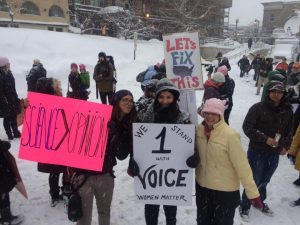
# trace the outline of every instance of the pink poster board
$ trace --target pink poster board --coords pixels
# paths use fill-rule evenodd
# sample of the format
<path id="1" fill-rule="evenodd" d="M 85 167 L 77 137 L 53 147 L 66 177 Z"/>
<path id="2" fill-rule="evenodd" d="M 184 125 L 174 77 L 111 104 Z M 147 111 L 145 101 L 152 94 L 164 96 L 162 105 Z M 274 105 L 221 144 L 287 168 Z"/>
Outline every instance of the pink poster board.
<path id="1" fill-rule="evenodd" d="M 28 97 L 30 105 L 26 110 L 23 124 L 22 135 L 20 143 L 19 158 L 37 162 L 67 166 L 98 171 L 102 170 L 106 147 L 108 132 L 107 124 L 111 116 L 112 106 L 68 98 L 29 92 Z"/>

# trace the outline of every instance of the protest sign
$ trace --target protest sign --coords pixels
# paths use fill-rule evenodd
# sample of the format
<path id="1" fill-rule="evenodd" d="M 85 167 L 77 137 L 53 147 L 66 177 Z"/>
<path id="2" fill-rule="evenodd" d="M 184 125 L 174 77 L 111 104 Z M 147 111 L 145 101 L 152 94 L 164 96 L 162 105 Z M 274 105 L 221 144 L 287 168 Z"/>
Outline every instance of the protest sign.
<path id="1" fill-rule="evenodd" d="M 198 32 L 192 33 L 184 32 L 186 33 L 176 33 L 169 35 L 163 36 L 164 51 L 165 55 L 166 69 L 166 73 L 169 79 L 180 89 L 195 89 L 193 90 L 203 89 L 203 82 L 201 62 L 199 42 Z"/>
<path id="2" fill-rule="evenodd" d="M 191 205 L 192 199 L 193 177 L 193 170 L 187 167 L 186 163 L 186 159 L 194 153 L 194 149 L 195 125 L 169 124 L 153 124 L 133 123 L 133 134 L 134 158 L 139 166 L 140 172 L 134 181 L 135 185 L 136 201 L 151 204 L 178 205 Z"/>
<path id="3" fill-rule="evenodd" d="M 43 163 L 61 165 L 97 171 L 101 171 L 105 153 L 108 132 L 107 125 L 111 115 L 112 107 L 106 105 L 57 96 L 48 95 L 30 92 L 28 95 L 29 105 L 26 110 L 23 125 L 22 135 L 20 145 L 19 158 Z"/>

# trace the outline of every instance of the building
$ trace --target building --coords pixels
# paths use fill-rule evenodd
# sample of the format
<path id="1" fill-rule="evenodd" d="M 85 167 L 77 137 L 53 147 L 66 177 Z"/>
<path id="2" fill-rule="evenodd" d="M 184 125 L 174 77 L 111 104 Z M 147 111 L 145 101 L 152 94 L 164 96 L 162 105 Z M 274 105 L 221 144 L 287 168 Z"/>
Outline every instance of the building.
<path id="1" fill-rule="evenodd" d="M 263 35 L 267 36 L 271 34 L 275 28 L 284 28 L 285 25 L 288 20 L 297 15 L 296 11 L 300 11 L 300 1 L 291 0 L 287 0 L 285 1 L 275 2 L 261 3 L 264 7 L 264 11 L 262 27 L 262 31 Z"/>
<path id="2" fill-rule="evenodd" d="M 29 28 L 46 30 L 62 32 L 67 32 L 69 25 L 69 15 L 68 0 L 29 0 L 31 1 L 23 0 L 0 0 L 0 26 L 3 27 L 10 27 L 8 26 L 23 28 Z"/>

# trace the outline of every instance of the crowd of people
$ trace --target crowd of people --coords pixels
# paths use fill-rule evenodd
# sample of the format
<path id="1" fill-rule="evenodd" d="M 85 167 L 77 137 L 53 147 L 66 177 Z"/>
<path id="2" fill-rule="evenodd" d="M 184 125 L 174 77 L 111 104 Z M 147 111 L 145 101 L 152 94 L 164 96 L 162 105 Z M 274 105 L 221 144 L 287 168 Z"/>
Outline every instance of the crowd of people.
<path id="1" fill-rule="evenodd" d="M 294 161 L 296 170 L 300 171 L 300 137 L 299 116 L 299 106 L 294 116 L 291 103 L 299 103 L 297 85 L 300 81 L 300 63 L 294 63 L 290 69 L 284 60 L 273 69 L 272 60 L 256 54 L 251 64 L 246 56 L 237 62 L 241 69 L 240 78 L 254 68 L 257 81 L 257 94 L 260 94 L 260 86 L 264 85 L 261 101 L 251 106 L 243 122 L 243 131 L 250 140 L 247 155 L 242 146 L 239 133 L 229 126 L 230 113 L 233 107 L 233 95 L 236 82 L 228 75 L 231 68 L 228 58 L 219 56 L 219 65 L 204 84 L 204 93 L 202 103 L 197 112 L 204 120 L 196 127 L 195 152 L 185 161 L 188 167 L 195 168 L 196 187 L 197 225 L 232 225 L 235 214 L 235 210 L 238 206 L 240 215 L 244 220 L 250 220 L 249 213 L 251 205 L 267 215 L 275 214 L 267 203 L 267 186 L 278 166 L 279 156 L 287 154 L 290 159 Z M 179 107 L 180 91 L 166 76 L 164 61 L 148 68 L 137 76 L 144 94 L 136 102 L 130 90 L 116 90 L 116 70 L 113 59 L 100 52 L 94 69 L 93 78 L 96 84 L 96 92 L 100 97 L 102 104 L 109 104 L 113 106 L 111 118 L 108 124 L 109 131 L 102 172 L 71 168 L 62 166 L 38 163 L 38 171 L 49 174 L 49 191 L 51 198 L 51 207 L 55 207 L 61 199 L 65 197 L 69 187 L 76 183 L 82 206 L 82 214 L 76 220 L 78 225 L 90 225 L 92 220 L 93 199 L 95 198 L 98 212 L 98 225 L 110 225 L 110 211 L 114 187 L 114 168 L 119 160 L 128 159 L 128 175 L 132 177 L 140 174 L 139 163 L 134 160 L 132 134 L 132 123 L 191 124 L 190 115 Z M 21 134 L 16 123 L 17 116 L 20 111 L 20 101 L 15 88 L 15 84 L 8 59 L 0 56 L 0 114 L 8 139 L 20 138 Z M 0 145 L 0 224 L 19 224 L 20 218 L 11 214 L 9 195 L 17 180 L 5 157 L 10 148 L 9 141 L 1 140 Z M 63 96 L 60 81 L 51 77 L 47 77 L 47 73 L 40 60 L 34 59 L 32 68 L 26 78 L 29 91 L 51 95 Z M 84 64 L 72 63 L 68 81 L 67 97 L 86 101 L 91 93 L 89 73 Z M 145 204 L 144 211 L 146 225 L 157 225 L 160 205 Z M 163 205 L 167 225 L 175 225 L 177 220 L 177 205 Z M 300 206 L 300 198 L 292 203 L 295 206 Z M 293 184 L 300 186 L 300 176 Z M 240 182 L 245 189 L 240 196 Z M 62 187 L 59 186 L 59 178 L 62 173 Z M 2 183 L 4 177 L 9 179 Z"/>

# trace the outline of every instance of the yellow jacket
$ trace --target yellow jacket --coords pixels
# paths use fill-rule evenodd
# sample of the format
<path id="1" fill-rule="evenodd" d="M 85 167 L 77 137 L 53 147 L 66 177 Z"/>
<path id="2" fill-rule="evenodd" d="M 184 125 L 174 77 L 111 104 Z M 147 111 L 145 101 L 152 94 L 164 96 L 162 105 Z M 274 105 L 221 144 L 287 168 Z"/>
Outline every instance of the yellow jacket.
<path id="1" fill-rule="evenodd" d="M 227 125 L 223 119 L 216 124 L 211 132 L 209 140 L 207 140 L 204 131 L 204 127 L 201 123 L 197 128 L 196 135 L 196 145 L 200 158 L 200 162 L 196 169 L 196 180 L 199 185 L 206 188 L 221 191 L 236 191 L 240 189 L 240 181 L 246 190 L 246 194 L 249 199 L 253 199 L 260 196 L 256 185 L 253 179 L 253 175 L 244 150 L 241 145 L 240 136 L 237 132 Z"/>
<path id="2" fill-rule="evenodd" d="M 296 157 L 295 168 L 296 170 L 300 171 L 300 126 L 298 126 L 297 130 L 294 136 L 293 137 L 292 143 L 290 148 L 289 151 L 290 154 L 295 156 Z"/>

